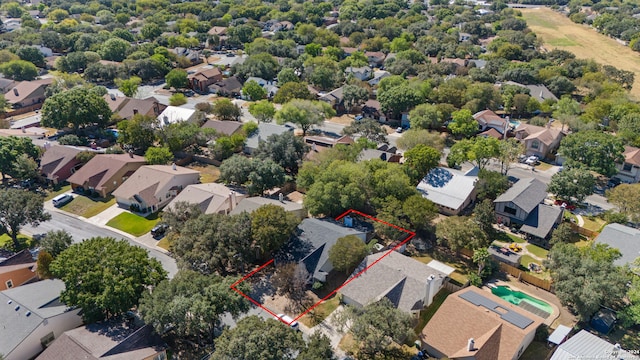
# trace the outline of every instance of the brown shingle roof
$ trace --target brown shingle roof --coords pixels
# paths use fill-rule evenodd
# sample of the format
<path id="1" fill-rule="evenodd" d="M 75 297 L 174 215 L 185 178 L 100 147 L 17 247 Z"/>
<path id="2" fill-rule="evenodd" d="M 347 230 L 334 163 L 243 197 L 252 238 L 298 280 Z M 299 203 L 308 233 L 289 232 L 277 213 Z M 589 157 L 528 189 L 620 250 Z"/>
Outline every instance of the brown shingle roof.
<path id="1" fill-rule="evenodd" d="M 217 35 L 219 36 L 226 35 L 227 29 L 226 27 L 214 26 L 208 32 L 209 35 Z"/>
<path id="2" fill-rule="evenodd" d="M 122 154 L 99 154 L 92 158 L 90 161 L 68 178 L 68 181 L 73 184 L 83 185 L 87 182 L 87 186 L 100 190 L 105 183 L 109 180 L 124 166 L 128 163 L 138 163 L 142 165 L 146 162 L 144 158 L 136 155 Z"/>
<path id="3" fill-rule="evenodd" d="M 460 357 L 471 355 L 467 350 L 468 339 L 474 338 L 477 351 L 473 352 L 477 359 L 510 360 L 517 357 L 520 345 L 528 334 L 536 329 L 544 320 L 503 300 L 486 291 L 471 286 L 450 295 L 444 302 L 422 331 L 420 335 L 422 342 L 439 351 L 449 358 Z M 460 297 L 460 296 L 469 292 L 475 292 L 487 298 L 496 303 L 501 307 L 517 313 L 533 321 L 531 324 L 522 329 L 502 319 L 500 314 L 474 304 Z"/>
<path id="4" fill-rule="evenodd" d="M 206 120 L 208 121 L 203 124 L 202 128 L 211 128 L 215 130 L 217 134 L 226 135 L 228 136 L 233 134 L 239 130 L 243 126 L 242 122 L 232 121 Z"/>
<path id="5" fill-rule="evenodd" d="M 139 195 L 145 202 L 149 206 L 158 204 L 157 195 L 163 196 L 155 193 L 159 190 L 162 190 L 168 182 L 172 180 L 174 176 L 183 175 L 200 174 L 197 170 L 188 169 L 184 167 L 176 166 L 175 171 L 171 165 L 147 165 L 140 168 L 111 194 L 115 197 L 129 199 L 134 197 L 134 195 Z"/>
<path id="6" fill-rule="evenodd" d="M 116 94 L 106 94 L 102 97 L 107 103 L 108 104 L 110 109 L 113 113 L 117 113 L 124 105 L 128 100 L 130 98 L 119 96 L 114 95 Z"/>
<path id="7" fill-rule="evenodd" d="M 514 131 L 517 133 L 521 132 L 527 136 L 521 137 L 525 140 L 531 140 L 536 139 L 548 146 L 552 144 L 557 138 L 562 136 L 562 132 L 557 129 L 538 126 L 526 124 L 522 124 Z"/>
<path id="8" fill-rule="evenodd" d="M 53 145 L 47 149 L 41 157 L 40 166 L 41 171 L 49 180 L 56 180 L 56 173 L 71 162 L 74 162 L 74 165 L 80 163 L 80 161 L 76 160 L 76 155 L 82 151 L 80 149 L 57 145 Z"/>
<path id="9" fill-rule="evenodd" d="M 640 166 L 640 148 L 633 147 L 629 146 L 625 146 L 624 149 L 625 149 L 623 154 L 625 158 L 625 162 L 636 166 Z"/>
<path id="10" fill-rule="evenodd" d="M 23 81 L 19 83 L 5 94 L 5 98 L 9 103 L 13 104 L 18 103 L 24 100 L 28 97 L 34 92 L 38 89 L 42 87 L 46 87 L 54 82 L 52 78 L 48 78 L 46 79 L 37 80 L 29 81 Z"/>
<path id="11" fill-rule="evenodd" d="M 188 77 L 190 78 L 194 78 L 200 81 L 207 81 L 208 79 L 215 78 L 219 78 L 223 75 L 222 74 L 218 68 L 215 67 L 213 68 L 200 71 Z"/>
<path id="12" fill-rule="evenodd" d="M 157 99 L 153 97 L 150 97 L 145 99 L 137 99 L 133 98 L 128 100 L 124 106 L 119 110 L 118 114 L 124 119 L 129 119 L 133 117 L 137 113 L 144 115 L 155 116 L 159 115 L 166 107 L 165 105 L 159 103 Z M 154 107 L 158 108 L 154 111 Z"/>

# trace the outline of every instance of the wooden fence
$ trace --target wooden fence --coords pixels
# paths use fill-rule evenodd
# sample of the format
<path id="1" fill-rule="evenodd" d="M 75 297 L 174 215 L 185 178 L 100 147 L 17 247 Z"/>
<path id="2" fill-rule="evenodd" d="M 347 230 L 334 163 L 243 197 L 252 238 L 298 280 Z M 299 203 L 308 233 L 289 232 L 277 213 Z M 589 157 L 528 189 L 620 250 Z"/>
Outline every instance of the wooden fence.
<path id="1" fill-rule="evenodd" d="M 16 109 L 6 113 L 0 114 L 0 119 L 7 119 L 11 117 L 31 112 L 41 108 L 43 104 L 42 103 L 38 103 L 32 105 Z"/>
<path id="2" fill-rule="evenodd" d="M 505 272 L 512 276 L 517 278 L 522 281 L 547 291 L 553 292 L 552 289 L 552 284 L 550 280 L 542 279 L 537 277 L 518 268 L 512 266 L 505 263 L 499 262 L 500 270 Z"/>
<path id="3" fill-rule="evenodd" d="M 576 232 L 591 239 L 592 239 L 598 236 L 599 234 L 598 232 L 594 231 L 581 227 L 574 223 L 571 223 L 571 228 Z"/>
<path id="4" fill-rule="evenodd" d="M 468 280 L 464 285 L 459 285 L 454 283 L 450 280 L 445 282 L 444 281 L 443 288 L 452 293 L 456 292 L 465 288 L 470 285 Z"/>

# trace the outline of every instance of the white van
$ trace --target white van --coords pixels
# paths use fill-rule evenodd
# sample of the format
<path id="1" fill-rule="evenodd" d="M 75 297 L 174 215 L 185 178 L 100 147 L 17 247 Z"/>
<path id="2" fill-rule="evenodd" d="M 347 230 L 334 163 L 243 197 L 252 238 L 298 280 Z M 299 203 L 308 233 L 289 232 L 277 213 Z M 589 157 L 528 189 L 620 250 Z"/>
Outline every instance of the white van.
<path id="1" fill-rule="evenodd" d="M 276 318 L 276 319 L 281 321 L 285 323 L 285 324 L 289 326 L 293 329 L 297 330 L 299 329 L 298 322 L 293 320 L 292 318 L 287 315 L 283 314 L 278 314 Z"/>
<path id="2" fill-rule="evenodd" d="M 52 202 L 55 207 L 59 207 L 64 205 L 72 200 L 74 200 L 73 199 L 72 195 L 68 194 L 62 194 L 57 196 L 52 199 Z"/>

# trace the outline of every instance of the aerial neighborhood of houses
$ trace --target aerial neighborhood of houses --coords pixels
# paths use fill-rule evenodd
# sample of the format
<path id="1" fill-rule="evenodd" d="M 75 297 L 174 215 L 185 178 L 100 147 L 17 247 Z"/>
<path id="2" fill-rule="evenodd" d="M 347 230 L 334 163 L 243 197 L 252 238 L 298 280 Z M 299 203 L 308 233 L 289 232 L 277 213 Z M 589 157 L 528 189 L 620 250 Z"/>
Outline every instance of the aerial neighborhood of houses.
<path id="1" fill-rule="evenodd" d="M 610 1 L 539 5 L 471 0 L 443 1 L 134 1 L 0 1 L 0 360 L 74 359 L 266 359 L 464 359 L 491 360 L 640 359 L 640 108 L 636 69 L 613 60 L 570 53 L 575 39 L 550 37 L 545 24 L 567 22 L 553 31 L 574 26 L 623 53 L 640 51 L 638 16 L 627 16 L 634 3 Z"/>

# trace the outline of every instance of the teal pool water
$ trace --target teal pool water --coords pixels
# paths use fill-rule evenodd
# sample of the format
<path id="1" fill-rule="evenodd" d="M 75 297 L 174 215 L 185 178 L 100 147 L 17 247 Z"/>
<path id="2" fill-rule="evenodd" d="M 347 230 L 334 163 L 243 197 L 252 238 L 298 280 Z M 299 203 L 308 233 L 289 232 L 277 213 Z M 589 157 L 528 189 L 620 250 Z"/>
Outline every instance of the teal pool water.
<path id="1" fill-rule="evenodd" d="M 507 286 L 498 286 L 491 289 L 492 293 L 506 301 L 515 305 L 519 305 L 523 301 L 549 314 L 553 314 L 553 308 L 547 303 L 543 301 L 528 295 L 520 291 L 514 291 Z"/>
<path id="2" fill-rule="evenodd" d="M 516 128 L 521 124 L 520 121 L 514 120 L 509 120 L 510 125 L 515 128 Z"/>

